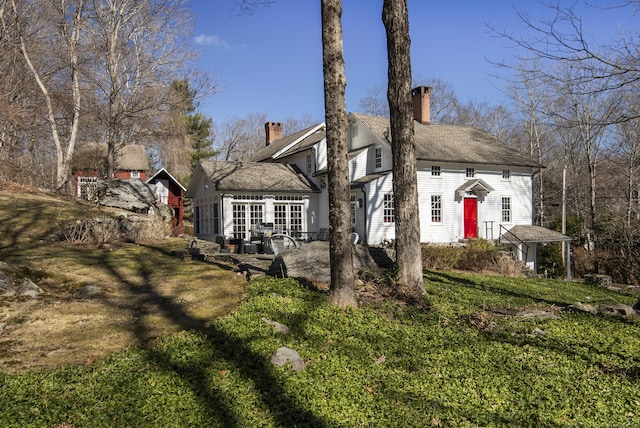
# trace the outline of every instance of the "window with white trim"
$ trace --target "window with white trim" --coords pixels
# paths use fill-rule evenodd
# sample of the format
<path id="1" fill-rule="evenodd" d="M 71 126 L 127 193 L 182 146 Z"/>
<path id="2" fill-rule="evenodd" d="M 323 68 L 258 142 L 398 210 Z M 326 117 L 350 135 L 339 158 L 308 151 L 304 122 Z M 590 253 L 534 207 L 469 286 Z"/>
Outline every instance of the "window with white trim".
<path id="1" fill-rule="evenodd" d="M 442 223 L 442 195 L 431 195 L 431 219 L 432 223 Z"/>
<path id="2" fill-rule="evenodd" d="M 466 178 L 475 178 L 475 168 L 466 168 Z"/>
<path id="3" fill-rule="evenodd" d="M 502 170 L 502 179 L 505 180 L 510 180 L 511 178 L 511 174 L 510 170 L 506 169 L 504 170 Z"/>
<path id="4" fill-rule="evenodd" d="M 441 167 L 437 165 L 432 165 L 431 168 L 431 176 L 441 177 Z"/>
<path id="5" fill-rule="evenodd" d="M 237 239 L 245 239 L 247 232 L 246 218 L 247 206 L 244 204 L 232 204 L 233 220 L 233 237 Z"/>
<path id="6" fill-rule="evenodd" d="M 95 194 L 97 188 L 97 184 L 98 178 L 96 177 L 77 177 L 77 193 L 80 198 L 88 200 L 92 198 Z"/>
<path id="7" fill-rule="evenodd" d="M 313 156 L 310 154 L 309 153 L 306 157 L 306 165 L 307 173 L 309 173 L 313 172 Z"/>
<path id="8" fill-rule="evenodd" d="M 501 201 L 502 222 L 509 223 L 511 222 L 512 218 L 512 210 L 511 197 L 503 197 L 502 196 Z"/>
<path id="9" fill-rule="evenodd" d="M 379 148 L 375 148 L 375 168 L 378 169 L 382 167 L 382 148 L 378 147 Z"/>
<path id="10" fill-rule="evenodd" d="M 289 196 L 279 195 L 274 198 L 278 202 L 274 204 L 274 225 L 275 229 L 294 236 L 303 230 L 303 226 L 304 196 Z"/>
<path id="11" fill-rule="evenodd" d="M 130 170 L 130 177 L 133 178 L 140 178 L 140 171 L 136 170 L 132 170 L 131 172 Z"/>
<path id="12" fill-rule="evenodd" d="M 394 201 L 392 193 L 388 193 L 383 196 L 383 223 L 395 223 L 395 218 Z"/>

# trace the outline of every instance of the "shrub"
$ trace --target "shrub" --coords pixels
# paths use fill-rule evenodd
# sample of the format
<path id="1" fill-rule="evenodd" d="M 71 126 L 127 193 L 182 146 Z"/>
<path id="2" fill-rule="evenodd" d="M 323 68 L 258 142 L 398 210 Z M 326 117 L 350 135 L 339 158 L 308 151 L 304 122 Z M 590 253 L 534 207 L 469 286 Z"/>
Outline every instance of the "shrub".
<path id="1" fill-rule="evenodd" d="M 478 239 L 474 240 L 471 240 L 464 250 L 462 251 L 461 256 L 458 262 L 457 268 L 464 270 L 479 272 L 483 270 L 492 268 L 497 254 L 497 250 L 494 244 L 490 241 L 482 239 Z"/>
<path id="2" fill-rule="evenodd" d="M 422 260 L 423 268 L 428 269 L 433 269 L 450 270 L 455 268 L 458 263 L 462 251 L 462 247 L 430 245 L 428 244 L 423 244 L 421 248 L 422 254 Z"/>

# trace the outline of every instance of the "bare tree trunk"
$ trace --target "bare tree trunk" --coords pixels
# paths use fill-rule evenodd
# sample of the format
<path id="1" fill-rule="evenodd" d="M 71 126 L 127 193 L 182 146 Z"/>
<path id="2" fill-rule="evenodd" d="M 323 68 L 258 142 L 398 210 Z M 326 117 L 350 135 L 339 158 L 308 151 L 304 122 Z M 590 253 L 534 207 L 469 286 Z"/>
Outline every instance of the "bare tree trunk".
<path id="1" fill-rule="evenodd" d="M 65 132 L 66 137 L 61 136 L 57 121 L 51 93 L 40 72 L 32 61 L 25 37 L 20 27 L 21 21 L 20 13 L 15 0 L 12 0 L 12 7 L 17 19 L 20 50 L 27 65 L 37 83 L 46 103 L 47 111 L 47 120 L 49 124 L 52 138 L 56 148 L 56 189 L 61 190 L 66 186 L 71 172 L 71 165 L 80 119 L 81 95 L 79 82 L 78 55 L 78 47 L 80 35 L 80 30 L 84 7 L 83 0 L 78 0 L 75 4 L 67 5 L 64 1 L 54 7 L 59 16 L 55 17 L 57 21 L 50 23 L 59 33 L 60 39 L 64 44 L 68 58 L 65 59 L 70 71 L 72 107 L 72 116 L 69 122 L 69 129 Z"/>
<path id="2" fill-rule="evenodd" d="M 424 286 L 422 274 L 422 261 L 420 241 L 420 230 L 414 131 L 411 91 L 411 71 L 408 14 L 406 0 L 384 0 L 382 16 L 387 35 L 388 66 L 388 89 L 387 93 L 389 105 L 392 142 L 394 204 L 395 211 L 396 247 L 396 261 L 398 269 L 397 283 L 424 294 Z"/>
<path id="3" fill-rule="evenodd" d="M 341 0 L 321 0 L 323 58 L 324 86 L 329 191 L 330 247 L 331 282 L 330 293 L 332 303 L 339 307 L 358 307 L 355 291 L 352 252 L 350 214 L 350 189 L 348 172 L 347 141 L 348 126 L 345 95 L 346 79 L 344 72 L 344 61 L 342 43 L 342 26 L 341 22 L 342 6 Z"/>

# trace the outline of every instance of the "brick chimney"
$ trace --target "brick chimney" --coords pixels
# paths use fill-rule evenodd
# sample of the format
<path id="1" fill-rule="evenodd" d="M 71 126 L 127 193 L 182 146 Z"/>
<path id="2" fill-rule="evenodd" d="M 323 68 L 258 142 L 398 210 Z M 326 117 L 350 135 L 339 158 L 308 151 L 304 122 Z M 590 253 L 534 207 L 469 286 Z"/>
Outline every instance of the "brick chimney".
<path id="1" fill-rule="evenodd" d="M 430 100 L 432 88 L 424 86 L 413 88 L 412 92 L 413 114 L 415 120 L 423 124 L 430 124 Z"/>
<path id="2" fill-rule="evenodd" d="M 271 142 L 282 139 L 283 132 L 282 127 L 282 123 L 274 122 L 266 122 L 265 124 L 266 146 L 269 146 Z"/>

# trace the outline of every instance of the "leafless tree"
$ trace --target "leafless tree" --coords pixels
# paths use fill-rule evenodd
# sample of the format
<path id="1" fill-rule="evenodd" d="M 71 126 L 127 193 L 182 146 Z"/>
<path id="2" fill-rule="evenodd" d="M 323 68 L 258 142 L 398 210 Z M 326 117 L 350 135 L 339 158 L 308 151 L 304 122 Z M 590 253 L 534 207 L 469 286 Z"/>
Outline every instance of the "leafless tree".
<path id="1" fill-rule="evenodd" d="M 71 169 L 71 162 L 80 124 L 80 111 L 82 96 L 80 81 L 80 41 L 85 19 L 85 4 L 83 0 L 50 0 L 42 2 L 10 0 L 10 6 L 3 2 L 1 19 L 3 27 L 13 26 L 15 30 L 10 35 L 14 37 L 13 43 L 17 46 L 32 79 L 36 82 L 43 103 L 46 107 L 46 119 L 55 148 L 56 164 L 55 185 L 58 190 L 62 190 L 67 183 Z"/>
<path id="2" fill-rule="evenodd" d="M 424 283 L 422 275 L 422 261 L 420 241 L 420 230 L 413 113 L 411 89 L 411 71 L 409 25 L 406 0 L 383 0 L 382 18 L 387 36 L 388 68 L 388 89 L 387 93 L 390 115 L 393 186 L 395 221 L 397 280 L 399 284 L 419 293 L 424 294 Z"/>
<path id="3" fill-rule="evenodd" d="M 255 113 L 246 115 L 244 118 L 234 117 L 229 118 L 220 124 L 219 134 L 217 135 L 218 141 L 216 146 L 219 153 L 218 158 L 227 161 L 234 160 L 245 161 L 251 158 L 254 153 L 265 145 L 265 130 L 264 125 L 267 120 L 266 114 L 260 113 Z"/>
<path id="4" fill-rule="evenodd" d="M 338 307 L 358 307 L 355 291 L 351 237 L 350 208 L 350 193 L 347 152 L 348 123 L 345 96 L 346 80 L 344 69 L 343 43 L 341 18 L 342 12 L 342 0 L 321 0 L 321 9 L 324 85 L 329 192 L 330 250 L 331 281 L 330 290 L 331 301 Z"/>
<path id="5" fill-rule="evenodd" d="M 85 74 L 98 89 L 100 106 L 96 111 L 108 147 L 107 164 L 107 177 L 113 177 L 114 162 L 118 151 L 126 143 L 143 143 L 150 140 L 158 126 L 157 118 L 170 111 L 167 107 L 172 102 L 170 86 L 174 79 L 181 78 L 186 66 L 192 62 L 195 56 L 194 52 L 185 45 L 183 34 L 190 31 L 191 20 L 184 0 L 90 0 L 92 16 L 91 25 L 88 33 L 92 41 L 94 61 L 84 69 Z"/>

